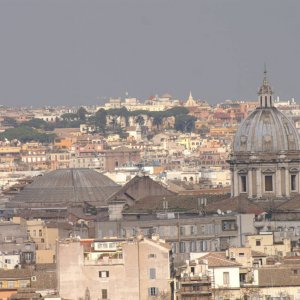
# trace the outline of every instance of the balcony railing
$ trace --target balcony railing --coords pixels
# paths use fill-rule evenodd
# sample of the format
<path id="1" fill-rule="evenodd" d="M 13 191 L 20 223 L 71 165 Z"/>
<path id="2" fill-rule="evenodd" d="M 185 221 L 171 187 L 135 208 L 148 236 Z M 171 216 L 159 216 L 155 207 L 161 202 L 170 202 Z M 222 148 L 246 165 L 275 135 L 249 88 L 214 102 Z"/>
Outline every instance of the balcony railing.
<path id="1" fill-rule="evenodd" d="M 94 260 L 92 260 L 84 259 L 84 265 L 101 265 L 99 266 L 104 265 L 120 265 L 124 264 L 124 259 L 120 258 L 108 258 L 105 257 L 100 259 Z"/>

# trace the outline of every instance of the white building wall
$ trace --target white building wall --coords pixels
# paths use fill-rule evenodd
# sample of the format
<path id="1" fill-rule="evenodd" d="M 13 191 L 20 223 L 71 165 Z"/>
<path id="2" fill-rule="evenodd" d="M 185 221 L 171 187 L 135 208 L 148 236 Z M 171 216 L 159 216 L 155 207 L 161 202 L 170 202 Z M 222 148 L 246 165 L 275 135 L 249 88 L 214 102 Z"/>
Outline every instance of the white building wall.
<path id="1" fill-rule="evenodd" d="M 215 286 L 216 289 L 225 287 L 228 288 L 240 288 L 239 271 L 239 267 L 209 267 L 209 269 L 211 276 L 214 276 Z M 229 274 L 229 283 L 228 285 L 224 284 L 224 273 L 225 273 L 228 272 Z"/>
<path id="2" fill-rule="evenodd" d="M 5 254 L 1 254 L 0 257 L 0 269 L 14 269 L 16 265 L 19 265 L 20 261 L 20 255 L 18 254 L 11 254 L 13 255 Z"/>

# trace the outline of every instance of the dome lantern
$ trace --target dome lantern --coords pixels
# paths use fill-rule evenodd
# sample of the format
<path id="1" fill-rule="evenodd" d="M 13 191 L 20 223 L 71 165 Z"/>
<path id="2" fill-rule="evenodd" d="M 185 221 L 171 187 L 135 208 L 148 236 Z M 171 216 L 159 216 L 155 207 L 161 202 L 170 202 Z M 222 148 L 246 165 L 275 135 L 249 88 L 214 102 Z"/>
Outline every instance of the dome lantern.
<path id="1" fill-rule="evenodd" d="M 259 97 L 259 107 L 262 108 L 273 107 L 273 92 L 271 87 L 267 79 L 267 72 L 266 67 L 265 65 L 264 73 L 264 77 L 262 86 L 260 88 L 258 93 Z"/>

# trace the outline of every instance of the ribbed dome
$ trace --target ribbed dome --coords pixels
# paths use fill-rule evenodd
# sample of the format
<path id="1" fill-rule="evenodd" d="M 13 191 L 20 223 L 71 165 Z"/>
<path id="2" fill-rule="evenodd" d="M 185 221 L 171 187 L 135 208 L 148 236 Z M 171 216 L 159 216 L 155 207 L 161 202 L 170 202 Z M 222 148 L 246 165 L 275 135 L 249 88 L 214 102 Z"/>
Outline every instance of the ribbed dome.
<path id="1" fill-rule="evenodd" d="M 263 108 L 259 107 L 250 114 L 241 125 L 235 136 L 233 146 L 233 153 L 242 152 L 269 152 L 276 153 L 281 151 L 296 150 L 300 150 L 300 139 L 296 128 L 291 120 L 287 118 L 284 114 L 274 107 Z"/>
<path id="2" fill-rule="evenodd" d="M 106 176 L 90 169 L 63 169 L 50 172 L 41 177 L 37 177 L 32 183 L 28 185 L 17 195 L 7 203 L 7 207 L 33 207 L 37 208 L 42 207 L 53 207 L 68 206 L 74 204 L 81 204 L 87 202 L 97 206 L 107 205 L 107 199 L 115 193 L 120 190 L 120 186 Z"/>

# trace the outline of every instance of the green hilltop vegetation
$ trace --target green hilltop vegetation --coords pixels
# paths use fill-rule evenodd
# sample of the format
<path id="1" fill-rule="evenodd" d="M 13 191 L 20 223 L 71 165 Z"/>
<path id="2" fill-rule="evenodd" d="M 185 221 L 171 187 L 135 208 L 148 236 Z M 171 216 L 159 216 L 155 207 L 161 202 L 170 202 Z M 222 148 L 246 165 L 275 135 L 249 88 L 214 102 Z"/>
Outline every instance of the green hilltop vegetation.
<path id="1" fill-rule="evenodd" d="M 43 142 L 51 142 L 55 139 L 55 134 L 50 132 L 57 128 L 79 128 L 81 123 L 82 124 L 86 123 L 95 126 L 97 132 L 105 133 L 108 129 L 121 135 L 124 133 L 122 128 L 112 120 L 111 124 L 107 124 L 107 116 L 117 117 L 121 116 L 125 117 L 127 123 L 129 117 L 135 117 L 135 122 L 143 126 L 145 115 L 153 118 L 153 125 L 158 127 L 163 124 L 163 118 L 174 117 L 175 119 L 175 129 L 184 132 L 191 132 L 194 128 L 196 118 L 192 116 L 188 115 L 188 109 L 181 107 L 176 107 L 163 111 L 150 111 L 144 110 L 128 111 L 125 107 L 109 109 L 108 110 L 100 109 L 93 115 L 89 116 L 88 112 L 81 106 L 76 113 L 67 113 L 62 115 L 61 119 L 53 123 L 49 123 L 37 118 L 19 124 L 12 118 L 8 117 L 4 118 L 3 124 L 12 128 L 7 129 L 2 133 L 0 133 L 0 140 L 12 140 L 16 139 L 22 142 L 34 141 Z"/>
<path id="2" fill-rule="evenodd" d="M 34 128 L 22 125 L 18 127 L 6 129 L 4 132 L 0 133 L 0 140 L 12 140 L 16 139 L 24 143 L 24 142 L 37 141 L 43 143 L 48 143 L 53 141 L 55 137 L 55 134 L 51 134 L 43 132 L 41 132 Z"/>

